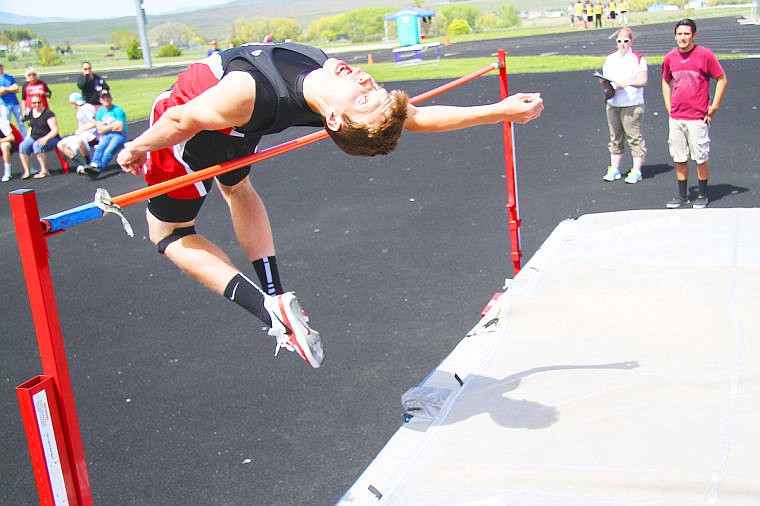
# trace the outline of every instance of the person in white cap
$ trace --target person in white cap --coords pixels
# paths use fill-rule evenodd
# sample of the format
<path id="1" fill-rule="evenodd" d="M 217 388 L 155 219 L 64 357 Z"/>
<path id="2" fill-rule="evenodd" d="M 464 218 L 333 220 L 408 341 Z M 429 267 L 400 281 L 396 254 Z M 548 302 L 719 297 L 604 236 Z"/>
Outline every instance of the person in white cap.
<path id="1" fill-rule="evenodd" d="M 94 143 L 96 139 L 96 125 L 95 116 L 96 112 L 94 106 L 86 102 L 81 93 L 76 92 L 69 94 L 69 101 L 76 110 L 76 115 L 78 128 L 74 133 L 61 139 L 57 146 L 64 155 L 78 164 L 77 173 L 84 173 L 84 166 L 90 163 L 90 148 Z"/>

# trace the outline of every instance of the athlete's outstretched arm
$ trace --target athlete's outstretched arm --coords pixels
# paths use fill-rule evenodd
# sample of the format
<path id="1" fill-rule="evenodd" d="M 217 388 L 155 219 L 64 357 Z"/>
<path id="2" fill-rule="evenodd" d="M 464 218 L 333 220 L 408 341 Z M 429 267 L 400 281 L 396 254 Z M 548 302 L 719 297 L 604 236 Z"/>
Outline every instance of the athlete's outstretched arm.
<path id="1" fill-rule="evenodd" d="M 538 93 L 518 93 L 495 103 L 475 106 L 425 106 L 417 107 L 409 105 L 404 127 L 409 130 L 424 132 L 436 132 L 460 129 L 483 124 L 495 123 L 501 121 L 510 121 L 521 124 L 526 123 L 540 116 L 543 109 L 543 101 Z"/>
<path id="2" fill-rule="evenodd" d="M 255 101 L 256 90 L 254 78 L 245 72 L 232 72 L 225 76 L 215 85 L 185 104 L 169 108 L 149 129 L 132 141 L 125 144 L 124 148 L 119 154 L 117 160 L 120 166 L 127 172 L 137 173 L 146 160 L 147 152 L 175 145 L 189 139 L 202 130 L 218 130 L 246 124 L 251 118 Z"/>

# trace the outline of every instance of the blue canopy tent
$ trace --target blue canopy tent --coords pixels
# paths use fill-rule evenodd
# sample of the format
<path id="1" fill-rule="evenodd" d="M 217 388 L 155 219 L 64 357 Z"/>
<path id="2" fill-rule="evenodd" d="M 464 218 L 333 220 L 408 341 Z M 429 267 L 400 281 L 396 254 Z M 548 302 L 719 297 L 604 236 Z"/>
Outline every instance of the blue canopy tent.
<path id="1" fill-rule="evenodd" d="M 421 22 L 430 22 L 431 18 L 435 16 L 435 12 L 418 7 L 406 7 L 385 16 L 385 25 L 386 39 L 388 39 L 388 21 L 396 21 L 399 44 L 401 46 L 407 46 L 419 44 L 421 40 Z"/>

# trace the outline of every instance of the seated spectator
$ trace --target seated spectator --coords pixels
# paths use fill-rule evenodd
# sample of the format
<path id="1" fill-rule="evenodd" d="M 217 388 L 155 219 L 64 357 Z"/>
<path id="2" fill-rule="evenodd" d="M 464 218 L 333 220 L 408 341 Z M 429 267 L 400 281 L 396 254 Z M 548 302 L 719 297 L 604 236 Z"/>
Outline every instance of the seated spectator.
<path id="1" fill-rule="evenodd" d="M 127 140 L 127 120 L 126 115 L 122 108 L 114 104 L 110 92 L 102 89 L 100 96 L 101 107 L 95 115 L 96 125 L 99 141 L 93 152 L 91 163 L 84 167 L 83 171 L 91 177 L 97 177 L 101 170 L 109 164 L 114 156 L 121 150 Z"/>
<path id="2" fill-rule="evenodd" d="M 16 95 L 19 90 L 18 84 L 12 75 L 4 73 L 4 67 L 2 62 L 0 62 L 0 99 L 6 110 L 3 116 L 8 118 L 9 122 L 11 114 L 15 117 L 16 123 L 19 128 L 22 128 L 22 121 L 23 116 L 21 106 Z"/>
<path id="3" fill-rule="evenodd" d="M 38 75 L 35 69 L 30 67 L 26 69 L 26 78 L 27 82 L 22 89 L 22 112 L 25 118 L 29 112 L 34 109 L 31 102 L 33 97 L 37 96 L 41 97 L 43 108 L 48 110 L 49 106 L 47 99 L 52 96 L 52 92 L 44 81 L 38 79 Z"/>
<path id="4" fill-rule="evenodd" d="M 31 101 L 32 110 L 28 114 L 26 118 L 29 123 L 28 131 L 26 136 L 19 146 L 20 157 L 23 168 L 22 180 L 30 177 L 30 154 L 34 153 L 40 165 L 40 170 L 33 178 L 43 178 L 48 176 L 46 152 L 55 149 L 60 139 L 58 135 L 59 129 L 55 115 L 50 109 L 43 107 L 43 101 L 41 96 L 33 95 Z"/>
<path id="5" fill-rule="evenodd" d="M 84 61 L 81 66 L 82 68 L 82 74 L 78 77 L 77 86 L 81 91 L 83 97 L 86 102 L 94 106 L 96 110 L 100 108 L 99 96 L 102 90 L 109 90 L 109 87 L 104 78 L 93 72 L 90 62 Z"/>
<path id="6" fill-rule="evenodd" d="M 13 152 L 17 151 L 22 138 L 20 131 L 6 118 L 0 117 L 0 151 L 2 151 L 3 165 L 4 163 L 3 171 L 2 182 L 6 182 L 11 180 L 11 156 Z"/>
<path id="7" fill-rule="evenodd" d="M 74 161 L 77 165 L 77 172 L 81 174 L 84 170 L 84 165 L 90 164 L 90 147 L 97 142 L 96 129 L 96 122 L 95 118 L 96 112 L 94 106 L 85 102 L 81 93 L 76 92 L 70 94 L 69 101 L 76 110 L 76 115 L 78 128 L 74 133 L 61 139 L 58 144 L 58 148 L 62 154 Z"/>
<path id="8" fill-rule="evenodd" d="M 212 39 L 209 43 L 209 47 L 207 51 L 207 57 L 212 55 L 212 54 L 220 52 L 218 48 L 218 44 L 216 39 Z"/>

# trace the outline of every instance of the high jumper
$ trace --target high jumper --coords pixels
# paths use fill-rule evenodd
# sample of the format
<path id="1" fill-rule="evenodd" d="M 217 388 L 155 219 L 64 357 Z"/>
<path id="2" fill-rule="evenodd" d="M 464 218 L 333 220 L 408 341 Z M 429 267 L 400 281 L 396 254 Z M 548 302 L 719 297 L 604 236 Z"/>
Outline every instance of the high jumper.
<path id="1" fill-rule="evenodd" d="M 518 93 L 494 103 L 464 107 L 438 105 L 421 107 L 411 104 L 405 91 L 386 91 L 369 74 L 338 59 L 330 58 L 317 48 L 294 43 L 249 43 L 212 55 L 189 66 L 170 89 L 158 96 L 153 106 L 149 129 L 124 147 L 117 160 L 124 171 L 143 175 L 149 186 L 254 153 L 262 136 L 280 132 L 291 126 L 322 126 L 341 150 L 351 155 L 370 156 L 389 153 L 395 148 L 404 129 L 422 132 L 439 132 L 504 121 L 524 124 L 540 116 L 544 105 L 539 93 Z M 260 285 L 241 272 L 220 248 L 195 231 L 196 217 L 212 185 L 210 179 L 148 199 L 147 218 L 151 242 L 183 271 L 216 293 L 237 303 L 270 327 L 269 334 L 277 339 L 276 353 L 282 347 L 296 352 L 313 367 L 320 367 L 324 355 L 319 333 L 312 329 L 294 294 L 283 290 L 277 266 L 273 236 L 266 208 L 249 180 L 250 165 L 217 176 L 215 180 L 228 206 L 237 238 L 252 264 Z"/>

